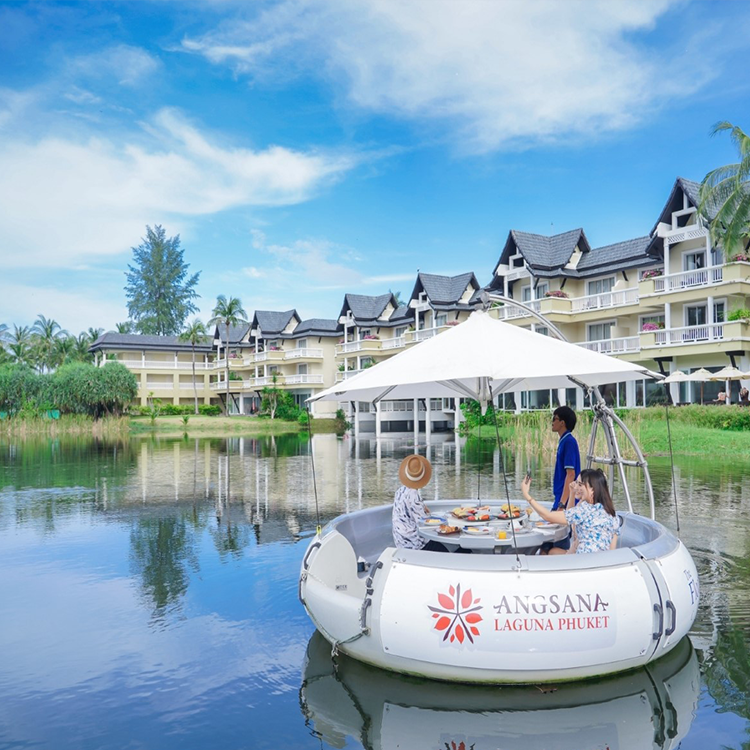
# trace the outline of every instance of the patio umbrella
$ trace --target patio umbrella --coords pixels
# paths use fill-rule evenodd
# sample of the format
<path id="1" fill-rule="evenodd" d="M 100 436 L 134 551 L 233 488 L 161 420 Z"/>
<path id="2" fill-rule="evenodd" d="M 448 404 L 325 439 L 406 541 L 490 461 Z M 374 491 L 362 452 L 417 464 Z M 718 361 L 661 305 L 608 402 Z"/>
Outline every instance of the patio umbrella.
<path id="1" fill-rule="evenodd" d="M 691 380 L 690 376 L 686 373 L 678 370 L 673 373 L 664 379 L 661 383 L 665 383 L 669 384 L 674 383 L 690 382 Z"/>
<path id="2" fill-rule="evenodd" d="M 711 381 L 727 381 L 726 391 L 727 395 L 727 403 L 731 403 L 731 390 L 728 381 L 745 379 L 747 375 L 734 366 L 726 366 L 714 374 L 712 374 Z"/>
<path id="3" fill-rule="evenodd" d="M 516 390 L 535 390 L 570 387 L 576 385 L 595 386 L 650 377 L 659 378 L 644 367 L 518 327 L 491 317 L 488 313 L 476 311 L 464 322 L 313 396 L 310 400 L 355 400 L 376 402 L 384 398 L 393 399 L 460 397 L 475 399 L 485 404 L 498 394 Z"/>
<path id="4" fill-rule="evenodd" d="M 705 368 L 701 368 L 688 376 L 690 381 L 695 382 L 701 382 L 700 391 L 700 398 L 701 406 L 703 403 L 703 383 L 709 380 L 713 377 L 713 373 Z"/>

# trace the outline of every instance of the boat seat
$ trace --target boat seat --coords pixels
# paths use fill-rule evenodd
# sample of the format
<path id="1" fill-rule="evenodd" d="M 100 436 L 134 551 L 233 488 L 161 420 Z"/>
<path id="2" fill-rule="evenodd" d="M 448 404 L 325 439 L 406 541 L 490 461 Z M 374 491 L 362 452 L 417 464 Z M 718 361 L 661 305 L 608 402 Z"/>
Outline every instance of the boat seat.
<path id="1" fill-rule="evenodd" d="M 391 516 L 392 511 L 391 506 L 374 508 L 369 512 L 346 517 L 339 521 L 336 527 L 338 532 L 348 540 L 354 551 L 356 557 L 364 560 L 371 565 L 379 558 L 385 548 L 394 546 L 392 531 Z"/>

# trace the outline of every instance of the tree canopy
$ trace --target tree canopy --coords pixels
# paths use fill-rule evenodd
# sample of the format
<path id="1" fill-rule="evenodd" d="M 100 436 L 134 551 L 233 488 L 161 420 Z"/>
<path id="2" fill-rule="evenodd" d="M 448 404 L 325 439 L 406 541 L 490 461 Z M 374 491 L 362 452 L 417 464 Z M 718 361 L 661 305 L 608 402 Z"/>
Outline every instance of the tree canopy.
<path id="1" fill-rule="evenodd" d="M 740 161 L 717 168 L 708 173 L 701 184 L 699 211 L 708 218 L 715 212 L 710 227 L 711 238 L 714 244 L 722 244 L 726 253 L 730 255 L 745 250 L 750 242 L 750 137 L 738 127 L 724 121 L 716 124 L 712 130 L 712 135 L 728 131 L 737 149 Z"/>
<path id="2" fill-rule="evenodd" d="M 132 248 L 134 262 L 126 273 L 127 283 L 125 287 L 129 316 L 139 333 L 155 335 L 175 335 L 179 334 L 188 315 L 197 311 L 194 300 L 199 296 L 195 290 L 200 274 L 188 275 L 189 264 L 184 262 L 179 235 L 167 239 L 164 227 L 157 225 L 153 228 L 146 226 L 147 234 L 138 247 Z"/>

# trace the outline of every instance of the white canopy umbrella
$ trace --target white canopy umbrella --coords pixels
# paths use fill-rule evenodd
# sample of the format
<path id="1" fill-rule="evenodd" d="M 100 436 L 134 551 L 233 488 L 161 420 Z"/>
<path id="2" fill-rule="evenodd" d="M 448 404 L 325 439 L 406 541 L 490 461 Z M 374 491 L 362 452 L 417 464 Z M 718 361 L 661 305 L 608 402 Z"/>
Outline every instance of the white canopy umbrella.
<path id="1" fill-rule="evenodd" d="M 313 396 L 310 400 L 352 400 L 376 402 L 384 398 L 399 399 L 434 397 L 467 397 L 486 403 L 500 393 L 516 390 L 534 390 L 571 387 L 575 385 L 594 386 L 658 376 L 641 366 L 527 330 L 493 318 L 488 313 L 476 311 L 465 322 Z"/>
<path id="2" fill-rule="evenodd" d="M 709 380 L 711 380 L 714 374 L 705 368 L 700 368 L 689 375 L 689 380 L 693 382 L 701 382 L 700 391 L 700 403 L 703 404 L 703 383 Z"/>
<path id="3" fill-rule="evenodd" d="M 674 383 L 691 382 L 691 377 L 687 373 L 678 370 L 673 373 L 664 379 L 661 383 L 669 384 Z"/>
<path id="4" fill-rule="evenodd" d="M 747 375 L 734 366 L 726 366 L 718 371 L 711 374 L 710 380 L 716 381 L 725 380 L 738 380 L 746 378 Z"/>

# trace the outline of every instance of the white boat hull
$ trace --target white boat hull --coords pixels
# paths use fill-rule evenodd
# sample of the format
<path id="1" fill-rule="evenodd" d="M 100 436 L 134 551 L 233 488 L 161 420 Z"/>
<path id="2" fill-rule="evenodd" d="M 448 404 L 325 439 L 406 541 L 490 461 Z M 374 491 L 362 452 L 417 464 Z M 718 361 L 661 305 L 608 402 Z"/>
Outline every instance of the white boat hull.
<path id="1" fill-rule="evenodd" d="M 316 627 L 338 649 L 361 661 L 399 672 L 443 680 L 477 683 L 531 683 L 576 680 L 628 670 L 649 663 L 672 649 L 691 628 L 698 608 L 698 576 L 692 559 L 685 546 L 660 524 L 631 514 L 624 515 L 623 542 L 642 542 L 606 552 L 567 556 L 464 555 L 397 549 L 376 543 L 390 533 L 389 507 L 361 511 L 335 520 L 311 543 L 304 560 L 299 595 Z M 371 561 L 368 571 L 357 573 L 357 557 Z"/>

